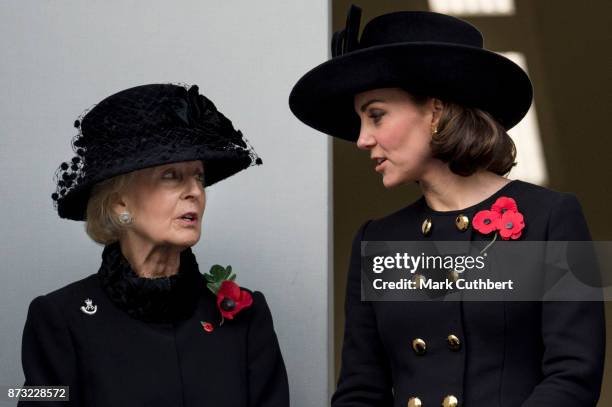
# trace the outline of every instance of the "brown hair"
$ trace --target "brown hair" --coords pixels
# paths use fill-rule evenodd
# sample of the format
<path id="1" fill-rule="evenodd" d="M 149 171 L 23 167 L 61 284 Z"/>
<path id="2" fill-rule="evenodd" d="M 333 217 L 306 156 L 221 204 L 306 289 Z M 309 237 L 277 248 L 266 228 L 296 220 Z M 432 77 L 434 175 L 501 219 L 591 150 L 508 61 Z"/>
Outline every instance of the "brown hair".
<path id="1" fill-rule="evenodd" d="M 127 189 L 132 182 L 134 171 L 130 173 L 119 175 L 96 184 L 93 188 L 88 201 L 86 213 L 86 231 L 92 240 L 105 245 L 118 241 L 123 229 L 127 226 L 121 224 L 113 210 L 112 206 L 118 195 Z"/>
<path id="2" fill-rule="evenodd" d="M 449 164 L 450 171 L 459 175 L 468 176 L 479 170 L 487 170 L 500 175 L 506 175 L 516 163 L 516 148 L 513 141 L 502 126 L 488 113 L 480 109 L 462 106 L 456 103 L 442 100 L 443 108 L 438 124 L 437 133 L 432 135 L 431 146 L 433 157 Z M 421 96 L 411 96 L 417 105 L 424 105 L 429 98 Z"/>

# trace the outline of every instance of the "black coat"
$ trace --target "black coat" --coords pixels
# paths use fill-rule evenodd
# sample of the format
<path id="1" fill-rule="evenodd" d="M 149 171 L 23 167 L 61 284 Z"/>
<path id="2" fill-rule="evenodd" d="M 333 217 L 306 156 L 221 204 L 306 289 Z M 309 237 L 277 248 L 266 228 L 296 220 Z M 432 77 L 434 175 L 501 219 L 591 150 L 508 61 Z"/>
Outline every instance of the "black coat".
<path id="1" fill-rule="evenodd" d="M 139 278 L 131 269 L 116 244 L 105 247 L 99 272 L 51 293 L 34 299 L 30 306 L 23 334 L 22 359 L 26 385 L 70 385 L 70 403 L 20 402 L 19 406 L 141 406 L 288 407 L 289 401 L 287 377 L 270 313 L 264 296 L 259 292 L 252 293 L 253 304 L 219 326 L 220 316 L 215 295 L 207 289 L 190 249 L 182 251 L 180 271 L 172 277 L 156 279 Z M 90 314 L 83 311 L 86 299 L 92 300 L 89 308 Z M 206 321 L 214 326 L 210 333 L 203 327 Z"/>
<path id="2" fill-rule="evenodd" d="M 440 406 L 447 395 L 454 395 L 460 407 L 498 407 L 594 406 L 599 396 L 604 364 L 605 332 L 603 303 L 595 302 L 361 302 L 360 257 L 360 241 L 473 240 L 482 237 L 470 227 L 462 233 L 455 225 L 455 218 L 462 213 L 471 219 L 477 211 L 490 208 L 499 196 L 514 197 L 526 223 L 521 240 L 555 241 L 590 240 L 589 232 L 579 203 L 573 195 L 554 192 L 525 182 L 513 181 L 485 201 L 460 211 L 437 212 L 430 209 L 423 198 L 411 205 L 382 219 L 366 222 L 359 230 L 353 243 L 347 287 L 345 334 L 342 355 L 342 366 L 337 389 L 332 399 L 332 407 L 406 407 L 411 397 L 417 397 L 424 406 Z M 427 350 L 420 356 L 413 348 L 413 341 L 416 337 L 425 341 Z M 421 229 L 423 220 L 429 217 L 432 221 L 431 235 L 424 237 Z M 460 347 L 449 346 L 448 337 L 451 333 L 460 340 Z"/>

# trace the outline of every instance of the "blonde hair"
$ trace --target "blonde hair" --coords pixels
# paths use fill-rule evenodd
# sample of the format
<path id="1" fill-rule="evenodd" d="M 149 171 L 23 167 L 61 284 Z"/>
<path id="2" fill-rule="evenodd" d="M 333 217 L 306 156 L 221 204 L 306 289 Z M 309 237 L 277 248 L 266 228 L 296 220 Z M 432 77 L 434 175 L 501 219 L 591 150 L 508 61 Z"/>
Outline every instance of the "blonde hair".
<path id="1" fill-rule="evenodd" d="M 103 245 L 107 245 L 118 241 L 123 231 L 126 226 L 120 223 L 118 218 L 113 209 L 113 205 L 120 194 L 122 194 L 132 183 L 134 172 L 119 175 L 101 182 L 95 185 L 92 190 L 87 204 L 85 224 L 86 232 L 92 240 Z"/>

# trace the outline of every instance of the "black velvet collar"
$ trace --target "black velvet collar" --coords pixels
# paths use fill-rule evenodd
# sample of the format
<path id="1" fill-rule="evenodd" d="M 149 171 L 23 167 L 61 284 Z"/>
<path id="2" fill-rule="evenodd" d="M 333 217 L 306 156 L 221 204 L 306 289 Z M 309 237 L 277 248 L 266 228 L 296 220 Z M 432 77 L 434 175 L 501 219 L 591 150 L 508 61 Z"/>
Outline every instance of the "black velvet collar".
<path id="1" fill-rule="evenodd" d="M 123 255 L 118 242 L 105 246 L 102 255 L 102 263 L 98 272 L 99 278 L 103 288 L 113 303 L 134 318 L 149 322 L 169 323 L 188 318 L 193 312 L 197 304 L 198 299 L 205 287 L 204 277 L 199 272 L 198 265 L 190 248 L 186 249 L 181 253 L 179 270 L 177 274 L 168 277 L 152 278 L 141 278 L 132 269 L 128 261 Z"/>

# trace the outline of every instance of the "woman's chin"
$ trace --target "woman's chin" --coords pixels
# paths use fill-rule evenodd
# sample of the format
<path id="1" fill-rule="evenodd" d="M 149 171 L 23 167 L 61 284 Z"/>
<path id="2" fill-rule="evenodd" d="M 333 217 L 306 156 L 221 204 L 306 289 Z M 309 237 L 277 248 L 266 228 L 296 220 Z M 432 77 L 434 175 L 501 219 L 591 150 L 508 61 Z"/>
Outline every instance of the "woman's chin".
<path id="1" fill-rule="evenodd" d="M 396 187 L 405 183 L 405 182 L 397 177 L 395 177 L 391 175 L 384 175 L 382 180 L 383 184 L 383 186 L 387 189 L 391 189 Z"/>
<path id="2" fill-rule="evenodd" d="M 409 184 L 414 182 L 419 179 L 419 172 L 414 168 L 398 170 L 400 169 L 392 167 L 393 168 L 387 168 L 387 171 L 383 173 L 382 178 L 383 185 L 387 189 L 391 189 L 400 186 Z"/>
<path id="3" fill-rule="evenodd" d="M 193 236 L 178 236 L 175 238 L 171 240 L 171 244 L 175 246 L 182 247 L 186 248 L 194 246 L 200 239 L 200 234 L 198 233 L 196 237 L 195 233 Z"/>

